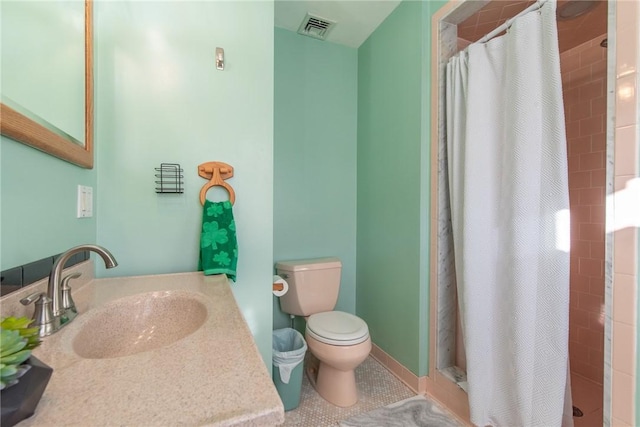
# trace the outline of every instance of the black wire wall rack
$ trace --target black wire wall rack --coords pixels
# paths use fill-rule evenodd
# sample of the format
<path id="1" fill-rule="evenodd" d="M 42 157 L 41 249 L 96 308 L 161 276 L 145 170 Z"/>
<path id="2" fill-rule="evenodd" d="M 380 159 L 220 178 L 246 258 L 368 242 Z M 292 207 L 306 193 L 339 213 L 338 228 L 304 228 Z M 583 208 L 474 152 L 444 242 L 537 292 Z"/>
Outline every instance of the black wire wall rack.
<path id="1" fill-rule="evenodd" d="M 160 167 L 155 169 L 156 173 L 154 177 L 159 178 L 155 181 L 156 187 L 156 193 L 161 194 L 171 193 L 175 194 L 184 192 L 183 171 L 179 164 L 167 163 L 161 163 Z"/>

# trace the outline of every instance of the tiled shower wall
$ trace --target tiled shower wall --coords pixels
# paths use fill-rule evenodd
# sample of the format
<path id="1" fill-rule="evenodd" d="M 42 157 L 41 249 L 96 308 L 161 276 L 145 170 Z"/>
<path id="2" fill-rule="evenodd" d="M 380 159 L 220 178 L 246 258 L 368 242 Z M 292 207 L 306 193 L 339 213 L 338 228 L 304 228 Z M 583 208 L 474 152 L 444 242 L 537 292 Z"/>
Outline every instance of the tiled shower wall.
<path id="1" fill-rule="evenodd" d="M 638 244 L 638 201 L 640 177 L 640 131 L 640 97 L 638 93 L 640 78 L 640 1 L 619 1 L 615 3 L 615 16 L 610 16 L 616 23 L 616 53 L 613 80 L 615 89 L 613 110 L 615 119 L 612 130 L 615 134 L 614 148 L 610 161 L 613 166 L 614 187 L 609 197 L 613 202 L 608 204 L 608 214 L 613 220 L 607 236 L 613 237 L 613 263 L 609 271 L 612 276 L 611 345 L 611 363 L 609 373 L 611 388 L 611 426 L 640 426 L 640 383 L 638 379 L 638 309 L 638 264 L 640 259 Z"/>
<path id="2" fill-rule="evenodd" d="M 599 45 L 606 35 L 599 37 L 562 53 L 561 62 L 567 136 L 570 205 L 571 214 L 570 327 L 570 358 L 571 370 L 599 384 L 603 383 L 604 349 L 604 327 L 605 191 L 606 177 L 605 173 L 606 155 L 606 98 L 607 50 Z"/>

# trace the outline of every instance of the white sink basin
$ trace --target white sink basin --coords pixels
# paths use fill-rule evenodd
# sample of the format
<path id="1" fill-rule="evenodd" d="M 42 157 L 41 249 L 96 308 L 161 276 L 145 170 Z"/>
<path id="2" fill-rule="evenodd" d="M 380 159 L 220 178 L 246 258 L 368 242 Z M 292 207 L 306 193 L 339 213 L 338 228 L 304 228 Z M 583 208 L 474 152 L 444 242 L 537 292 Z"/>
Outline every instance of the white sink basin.
<path id="1" fill-rule="evenodd" d="M 100 359 L 121 357 L 156 349 L 167 346 L 189 335 L 199 329 L 207 319 L 207 309 L 197 296 L 182 292 L 161 291 L 139 294 L 115 300 L 84 314 L 87 318 L 73 340 L 72 346 L 75 353 L 81 357 L 91 359 Z"/>

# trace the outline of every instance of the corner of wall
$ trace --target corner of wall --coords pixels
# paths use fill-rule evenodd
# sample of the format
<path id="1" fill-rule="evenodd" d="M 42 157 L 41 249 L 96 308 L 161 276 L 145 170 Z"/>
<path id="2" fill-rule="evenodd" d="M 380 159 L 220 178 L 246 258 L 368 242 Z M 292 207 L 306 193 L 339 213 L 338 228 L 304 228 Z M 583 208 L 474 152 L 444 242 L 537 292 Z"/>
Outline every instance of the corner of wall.
<path id="1" fill-rule="evenodd" d="M 402 2 L 358 49 L 358 157 L 357 286 L 356 311 L 369 325 L 373 341 L 415 375 L 427 373 L 429 340 L 428 219 L 429 194 L 428 141 L 428 93 L 424 90 L 429 80 L 429 46 L 429 26 L 427 2 Z M 380 164 L 394 179 L 380 180 Z M 385 265 L 384 274 L 380 270 L 381 263 Z M 390 277 L 395 284 L 389 286 Z"/>

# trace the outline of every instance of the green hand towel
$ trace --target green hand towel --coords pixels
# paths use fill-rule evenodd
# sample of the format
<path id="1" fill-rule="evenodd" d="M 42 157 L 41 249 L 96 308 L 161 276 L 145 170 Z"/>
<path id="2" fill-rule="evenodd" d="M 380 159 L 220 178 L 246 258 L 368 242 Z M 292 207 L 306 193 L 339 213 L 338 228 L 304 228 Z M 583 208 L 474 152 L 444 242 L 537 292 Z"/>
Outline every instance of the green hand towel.
<path id="1" fill-rule="evenodd" d="M 205 275 L 226 274 L 231 280 L 236 281 L 236 271 L 238 250 L 237 246 L 235 220 L 233 216 L 232 205 L 229 201 L 219 202 L 213 202 L 206 200 L 203 209 L 202 230 L 200 244 L 200 253 L 198 270 L 203 271 Z"/>

